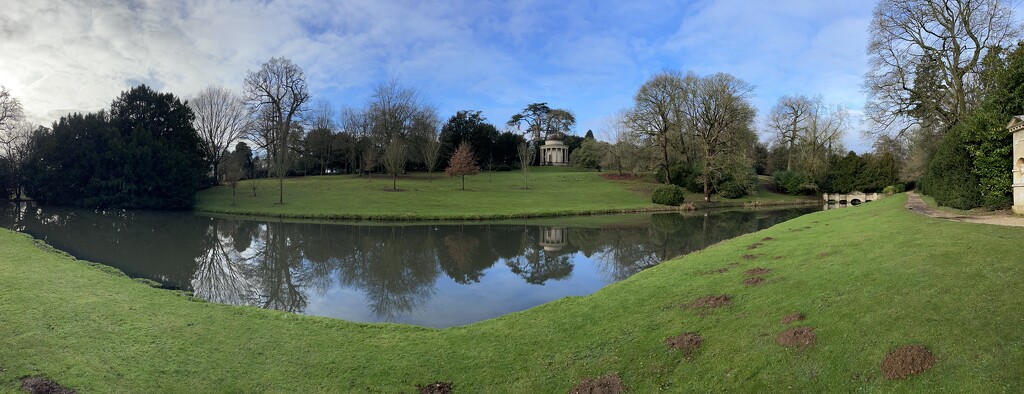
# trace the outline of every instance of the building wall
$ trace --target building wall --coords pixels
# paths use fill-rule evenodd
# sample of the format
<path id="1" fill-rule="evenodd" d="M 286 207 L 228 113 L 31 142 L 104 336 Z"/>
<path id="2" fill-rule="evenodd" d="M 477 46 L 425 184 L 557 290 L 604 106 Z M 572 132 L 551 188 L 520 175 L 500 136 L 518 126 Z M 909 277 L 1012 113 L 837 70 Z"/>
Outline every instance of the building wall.
<path id="1" fill-rule="evenodd" d="M 1022 172 L 1022 165 L 1024 165 L 1024 130 L 1013 133 L 1013 179 L 1013 211 L 1018 214 L 1024 214 L 1024 172 Z"/>

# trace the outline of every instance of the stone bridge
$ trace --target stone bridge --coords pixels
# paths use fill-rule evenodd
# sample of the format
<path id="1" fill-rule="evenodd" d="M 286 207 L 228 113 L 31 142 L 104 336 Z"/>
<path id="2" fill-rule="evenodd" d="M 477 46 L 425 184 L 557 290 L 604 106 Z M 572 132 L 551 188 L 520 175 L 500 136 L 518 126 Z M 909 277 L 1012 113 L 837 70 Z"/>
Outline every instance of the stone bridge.
<path id="1" fill-rule="evenodd" d="M 865 193 L 857 191 L 847 193 L 827 193 L 823 194 L 823 200 L 827 203 L 831 201 L 841 204 L 849 204 L 853 205 L 876 200 L 883 198 L 885 195 L 878 193 Z"/>

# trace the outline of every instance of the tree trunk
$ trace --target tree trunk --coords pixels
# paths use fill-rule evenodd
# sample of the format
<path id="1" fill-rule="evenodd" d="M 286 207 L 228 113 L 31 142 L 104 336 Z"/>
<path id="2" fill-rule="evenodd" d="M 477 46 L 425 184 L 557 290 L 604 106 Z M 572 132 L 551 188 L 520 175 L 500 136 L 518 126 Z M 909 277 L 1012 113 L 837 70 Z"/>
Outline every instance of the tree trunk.
<path id="1" fill-rule="evenodd" d="M 669 161 L 668 148 L 667 146 L 668 144 L 666 139 L 662 145 L 663 155 L 663 162 L 664 160 L 663 166 L 665 171 L 666 177 L 666 184 L 668 185 L 672 184 L 671 181 L 671 175 L 669 167 L 670 165 Z"/>
<path id="2" fill-rule="evenodd" d="M 711 201 L 710 186 L 709 166 L 707 163 L 708 158 L 705 158 L 705 166 L 703 178 L 704 199 L 707 203 Z"/>
<path id="3" fill-rule="evenodd" d="M 462 190 L 465 190 L 465 175 L 463 175 L 461 176 L 462 184 Z"/>
<path id="4" fill-rule="evenodd" d="M 283 176 L 279 175 L 279 204 L 283 205 Z"/>
<path id="5" fill-rule="evenodd" d="M 393 190 L 397 190 L 397 174 L 393 174 Z"/>

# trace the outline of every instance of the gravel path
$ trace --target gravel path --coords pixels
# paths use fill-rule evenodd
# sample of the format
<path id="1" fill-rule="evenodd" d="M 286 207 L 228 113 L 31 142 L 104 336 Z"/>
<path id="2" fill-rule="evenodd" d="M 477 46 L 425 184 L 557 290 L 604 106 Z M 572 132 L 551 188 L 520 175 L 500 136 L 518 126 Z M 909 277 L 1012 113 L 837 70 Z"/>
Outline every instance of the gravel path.
<path id="1" fill-rule="evenodd" d="M 908 192 L 908 200 L 906 206 L 907 209 L 927 216 L 962 222 L 976 223 L 996 225 L 1024 227 L 1024 217 L 1016 216 L 1009 211 L 997 211 L 992 213 L 977 215 L 960 215 L 935 209 L 930 207 L 923 201 L 919 195 L 913 192 Z"/>

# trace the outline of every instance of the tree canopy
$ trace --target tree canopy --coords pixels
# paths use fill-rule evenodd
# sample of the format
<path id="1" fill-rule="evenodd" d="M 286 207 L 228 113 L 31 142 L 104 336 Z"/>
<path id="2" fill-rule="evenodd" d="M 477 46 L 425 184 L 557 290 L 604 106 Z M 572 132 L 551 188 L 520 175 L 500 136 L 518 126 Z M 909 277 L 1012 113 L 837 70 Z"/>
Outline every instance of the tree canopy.
<path id="1" fill-rule="evenodd" d="M 190 208 L 207 172 L 207 164 L 200 139 L 193 126 L 193 113 L 189 107 L 172 94 L 156 92 L 143 84 L 125 92 L 112 103 L 108 112 L 68 115 L 55 122 L 52 129 L 35 134 L 32 141 L 34 148 L 26 169 L 33 175 L 26 183 L 26 189 L 32 198 L 42 203 L 91 207 L 178 209 Z"/>

